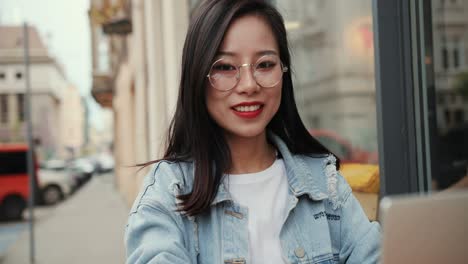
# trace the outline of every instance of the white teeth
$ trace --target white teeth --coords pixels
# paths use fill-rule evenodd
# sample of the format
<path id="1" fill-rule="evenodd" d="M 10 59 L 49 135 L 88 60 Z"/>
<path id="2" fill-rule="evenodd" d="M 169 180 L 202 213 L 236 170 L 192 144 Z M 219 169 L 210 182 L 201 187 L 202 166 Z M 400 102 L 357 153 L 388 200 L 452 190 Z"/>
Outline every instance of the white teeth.
<path id="1" fill-rule="evenodd" d="M 249 112 L 256 111 L 262 106 L 258 105 L 253 105 L 251 106 L 238 106 L 234 108 L 236 111 L 241 112 Z"/>

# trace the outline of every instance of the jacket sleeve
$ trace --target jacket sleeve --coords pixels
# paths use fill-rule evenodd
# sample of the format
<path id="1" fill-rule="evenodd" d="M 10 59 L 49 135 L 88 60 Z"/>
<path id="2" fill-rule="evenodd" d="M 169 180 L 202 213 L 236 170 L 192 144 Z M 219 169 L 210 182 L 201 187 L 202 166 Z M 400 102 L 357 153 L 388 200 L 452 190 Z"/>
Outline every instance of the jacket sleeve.
<path id="1" fill-rule="evenodd" d="M 345 263 L 378 263 L 380 256 L 381 233 L 380 226 L 377 222 L 370 222 L 367 217 L 359 202 L 352 193 L 351 189 L 347 183 L 341 175 L 338 176 L 339 189 L 343 190 L 340 196 L 342 202 L 341 207 L 341 215 L 342 219 L 341 226 L 341 240 L 340 259 Z"/>
<path id="2" fill-rule="evenodd" d="M 154 179 L 159 177 L 153 172 L 145 182 L 141 191 L 132 208 L 125 231 L 125 240 L 127 259 L 126 264 L 144 264 L 148 263 L 167 264 L 186 264 L 191 263 L 189 252 L 185 246 L 184 239 L 182 216 L 173 210 L 172 205 L 168 204 L 166 196 L 161 194 L 168 193 L 166 188 L 160 188 L 161 183 L 156 184 Z"/>

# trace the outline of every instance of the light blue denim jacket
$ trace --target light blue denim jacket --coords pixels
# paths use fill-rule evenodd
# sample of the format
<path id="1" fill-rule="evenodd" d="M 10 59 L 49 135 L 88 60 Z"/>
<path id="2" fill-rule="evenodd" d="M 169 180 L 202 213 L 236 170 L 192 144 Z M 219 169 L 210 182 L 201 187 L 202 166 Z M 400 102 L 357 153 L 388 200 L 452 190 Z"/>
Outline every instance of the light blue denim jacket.
<path id="1" fill-rule="evenodd" d="M 234 202 L 222 183 L 209 211 L 195 217 L 189 217 L 175 211 L 177 202 L 176 195 L 190 192 L 193 182 L 193 164 L 189 162 L 176 163 L 161 161 L 155 165 L 152 171 L 145 179 L 141 190 L 131 210 L 126 228 L 125 238 L 127 253 L 127 263 L 186 264 L 190 263 L 209 264 L 232 264 L 249 263 L 248 222 L 248 211 Z M 291 154 L 284 142 L 277 136 L 270 134 L 270 138 L 280 152 L 285 164 L 290 191 L 287 203 L 289 213 L 280 233 L 283 257 L 289 263 L 377 263 L 379 257 L 380 237 L 380 225 L 375 222 L 369 222 L 359 203 L 353 195 L 349 186 L 336 169 L 334 156 L 319 158 Z M 277 263 L 274 259 L 269 263 Z"/>

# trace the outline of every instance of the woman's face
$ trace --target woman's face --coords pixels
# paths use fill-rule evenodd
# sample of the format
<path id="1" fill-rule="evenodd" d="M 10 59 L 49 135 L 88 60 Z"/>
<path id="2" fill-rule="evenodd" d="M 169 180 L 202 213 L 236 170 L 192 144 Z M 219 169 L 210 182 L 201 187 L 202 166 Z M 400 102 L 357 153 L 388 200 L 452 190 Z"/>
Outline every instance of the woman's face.
<path id="1" fill-rule="evenodd" d="M 277 70 L 272 74 L 273 67 L 280 67 L 278 46 L 271 28 L 263 18 L 255 15 L 247 15 L 235 20 L 228 29 L 215 59 L 216 63 L 210 72 L 211 78 L 207 85 L 206 99 L 208 112 L 218 125 L 224 129 L 227 137 L 237 137 L 250 138 L 263 135 L 266 127 L 279 108 L 281 97 L 282 77 L 278 78 Z M 239 68 L 240 72 L 240 79 L 231 78 L 237 72 L 234 66 L 245 65 Z M 260 85 L 256 82 L 267 84 L 268 88 Z M 227 91 L 220 91 L 226 89 L 233 88 Z M 216 90 L 213 83 L 219 88 Z"/>

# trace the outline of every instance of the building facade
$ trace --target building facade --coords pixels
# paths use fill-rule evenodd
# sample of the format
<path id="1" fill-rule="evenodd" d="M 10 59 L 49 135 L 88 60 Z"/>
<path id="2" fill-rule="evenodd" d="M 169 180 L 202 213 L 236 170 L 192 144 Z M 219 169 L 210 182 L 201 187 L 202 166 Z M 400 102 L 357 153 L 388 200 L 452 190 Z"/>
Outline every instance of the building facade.
<path id="1" fill-rule="evenodd" d="M 47 159 L 53 157 L 65 157 L 67 150 L 76 153 L 81 146 L 80 138 L 82 138 L 81 134 L 72 134 L 77 137 L 70 138 L 66 136 L 67 131 L 82 131 L 83 124 L 80 118 L 82 115 L 81 98 L 76 88 L 70 85 L 66 78 L 62 68 L 55 59 L 51 57 L 38 32 L 34 27 L 29 27 L 30 80 L 31 86 L 31 111 L 33 139 L 37 146 L 37 152 L 41 159 Z M 0 39 L 0 124 L 0 142 L 26 142 L 26 126 L 23 105 L 25 98 L 26 86 L 24 60 L 24 53 L 23 26 L 0 26 L 0 35 L 9 37 Z"/>
<path id="2" fill-rule="evenodd" d="M 84 101 L 77 88 L 70 84 L 62 88 L 62 99 L 59 108 L 60 137 L 59 146 L 60 144 L 59 152 L 57 156 L 66 159 L 72 159 L 78 157 L 82 154 L 82 150 L 85 144 L 84 140 L 85 124 L 85 112 Z"/>
<path id="3" fill-rule="evenodd" d="M 437 125 L 441 134 L 444 134 L 452 128 L 460 125 L 468 121 L 468 93 L 463 96 L 462 92 L 458 91 L 457 83 L 464 75 L 468 77 L 468 2 L 459 0 L 449 1 L 434 0 L 432 6 L 432 11 L 434 15 L 432 21 L 433 33 L 434 65 L 437 102 Z"/>
<path id="4" fill-rule="evenodd" d="M 114 155 L 116 163 L 116 184 L 128 203 L 132 203 L 141 183 L 145 170 L 137 174 L 133 165 L 160 158 L 164 148 L 164 142 L 169 123 L 176 103 L 179 77 L 179 70 L 183 40 L 188 24 L 189 2 L 165 0 L 159 1 L 137 0 L 128 1 L 92 0 L 89 13 L 92 36 L 93 64 L 93 84 L 92 93 L 94 97 L 102 106 L 112 109 L 114 117 Z"/>

